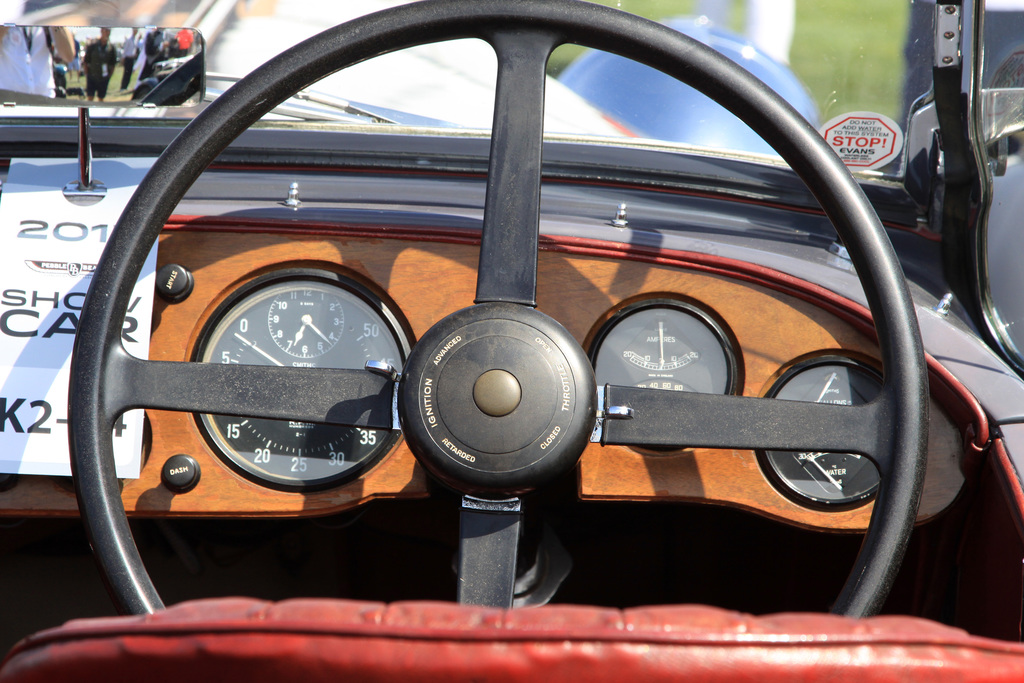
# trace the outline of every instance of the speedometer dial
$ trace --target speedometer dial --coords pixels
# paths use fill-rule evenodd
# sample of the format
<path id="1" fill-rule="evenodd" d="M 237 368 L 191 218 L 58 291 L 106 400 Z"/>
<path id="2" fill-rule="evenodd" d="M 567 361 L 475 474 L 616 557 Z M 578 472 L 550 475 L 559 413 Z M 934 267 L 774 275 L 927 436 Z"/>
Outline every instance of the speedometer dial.
<path id="1" fill-rule="evenodd" d="M 647 301 L 624 308 L 609 320 L 597 335 L 591 355 L 599 387 L 604 384 L 707 393 L 733 393 L 737 375 L 735 355 L 727 335 L 719 324 L 705 312 L 684 302 L 660 299 Z"/>
<path id="2" fill-rule="evenodd" d="M 394 317 L 381 301 L 360 285 L 323 271 L 290 271 L 259 279 L 242 289 L 222 306 L 200 344 L 198 359 L 204 362 L 295 367 L 362 368 L 368 360 L 384 361 L 399 370 L 410 347 Z M 221 457 L 245 476 L 275 488 L 309 488 L 335 485 L 351 478 L 390 449 L 400 434 L 396 431 L 326 425 L 248 417 L 236 417 L 203 414 L 199 417 L 208 439 Z"/>

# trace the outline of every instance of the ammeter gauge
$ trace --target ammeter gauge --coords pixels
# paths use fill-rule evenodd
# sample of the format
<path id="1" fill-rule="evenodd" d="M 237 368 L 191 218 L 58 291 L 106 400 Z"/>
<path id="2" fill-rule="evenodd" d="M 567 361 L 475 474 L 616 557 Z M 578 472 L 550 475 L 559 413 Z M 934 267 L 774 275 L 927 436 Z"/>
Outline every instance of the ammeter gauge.
<path id="1" fill-rule="evenodd" d="M 715 320 L 695 306 L 679 301 L 658 298 L 623 308 L 605 324 L 596 336 L 591 354 L 598 386 L 606 384 L 666 390 L 725 394 L 734 392 L 737 379 L 736 357 L 725 331 Z"/>

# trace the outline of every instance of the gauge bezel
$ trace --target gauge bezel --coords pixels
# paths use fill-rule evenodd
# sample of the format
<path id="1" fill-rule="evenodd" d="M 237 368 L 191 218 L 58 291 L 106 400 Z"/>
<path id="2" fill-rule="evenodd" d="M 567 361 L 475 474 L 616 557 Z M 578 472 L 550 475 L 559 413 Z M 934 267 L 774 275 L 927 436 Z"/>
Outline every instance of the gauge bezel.
<path id="1" fill-rule="evenodd" d="M 196 340 L 191 357 L 192 362 L 200 362 L 217 326 L 241 301 L 263 289 L 290 282 L 312 281 L 340 288 L 355 296 L 377 313 L 396 342 L 404 366 L 412 347 L 406 330 L 390 306 L 382 298 L 360 282 L 333 271 L 317 268 L 301 267 L 280 269 L 259 275 L 241 284 L 220 302 L 209 316 Z M 310 492 L 336 488 L 357 478 L 393 451 L 402 437 L 401 430 L 392 429 L 374 455 L 335 475 L 318 479 L 291 483 L 268 478 L 242 466 L 225 452 L 204 421 L 202 413 L 195 412 L 192 417 L 213 455 L 233 472 L 247 480 L 269 489 L 292 492 Z"/>
<path id="2" fill-rule="evenodd" d="M 603 323 L 594 336 L 588 351 L 588 357 L 596 375 L 597 372 L 597 356 L 606 337 L 623 320 L 643 310 L 654 308 L 669 308 L 678 310 L 695 318 L 707 327 L 718 341 L 726 360 L 727 378 L 725 395 L 735 394 L 740 386 L 741 369 L 734 337 L 725 325 L 704 309 L 690 302 L 671 298 L 660 297 L 646 299 L 628 304 L 620 308 Z"/>
<path id="3" fill-rule="evenodd" d="M 763 449 L 757 449 L 756 456 L 761 471 L 776 490 L 790 500 L 804 507 L 811 509 L 839 512 L 862 507 L 874 499 L 878 489 L 878 482 L 868 491 L 847 500 L 832 501 L 814 498 L 798 490 L 788 482 L 771 461 L 768 452 Z M 836 354 L 824 354 L 793 362 L 777 377 L 765 394 L 765 398 L 775 398 L 787 383 L 801 373 L 821 366 L 836 365 L 846 366 L 862 372 L 878 382 L 880 390 L 883 383 L 883 376 L 879 369 L 870 363 L 849 356 Z M 777 451 L 783 453 L 788 451 Z"/>

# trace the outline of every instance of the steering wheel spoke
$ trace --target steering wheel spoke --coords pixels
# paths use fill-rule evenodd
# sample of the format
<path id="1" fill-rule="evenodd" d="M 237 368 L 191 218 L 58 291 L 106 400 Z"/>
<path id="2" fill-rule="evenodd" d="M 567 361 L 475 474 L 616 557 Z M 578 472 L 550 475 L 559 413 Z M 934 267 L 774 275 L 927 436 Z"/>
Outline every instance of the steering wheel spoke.
<path id="1" fill-rule="evenodd" d="M 140 360 L 122 351 L 111 365 L 111 374 L 120 380 L 110 383 L 112 390 L 107 393 L 107 410 L 112 416 L 133 408 L 144 408 L 243 416 L 388 429 L 393 427 L 392 408 L 394 383 L 387 378 L 362 369 L 297 368 Z"/>
<path id="2" fill-rule="evenodd" d="M 511 608 L 513 603 L 521 519 L 521 501 L 517 498 L 498 500 L 488 500 L 464 495 L 461 506 L 457 597 L 459 603 L 507 608 Z"/>
<path id="3" fill-rule="evenodd" d="M 853 406 L 689 392 L 675 392 L 607 385 L 605 389 L 605 414 L 611 413 L 604 421 L 602 442 L 608 444 L 679 448 L 694 447 L 834 452 L 850 452 L 865 456 L 874 461 L 884 475 L 889 467 L 888 446 L 881 437 L 884 431 L 877 428 L 888 404 L 884 394 L 871 403 Z M 627 419 L 615 419 L 614 413 L 628 415 Z"/>
<path id="4" fill-rule="evenodd" d="M 545 76 L 547 59 L 558 40 L 551 34 L 539 31 L 499 31 L 489 37 L 499 60 L 481 249 L 478 270 L 476 302 L 509 302 L 532 306 L 536 303 L 536 285 Z"/>

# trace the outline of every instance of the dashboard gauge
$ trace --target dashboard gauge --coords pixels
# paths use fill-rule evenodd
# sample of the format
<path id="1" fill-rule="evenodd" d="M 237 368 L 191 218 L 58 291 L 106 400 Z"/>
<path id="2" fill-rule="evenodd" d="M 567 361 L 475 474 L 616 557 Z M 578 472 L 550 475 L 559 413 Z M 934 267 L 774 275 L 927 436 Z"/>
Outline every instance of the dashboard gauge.
<path id="1" fill-rule="evenodd" d="M 865 500 L 874 494 L 879 484 L 878 470 L 868 458 L 850 453 L 767 451 L 759 454 L 759 460 L 772 481 L 786 494 L 799 502 L 830 506 L 851 505 Z M 844 357 L 828 356 L 798 364 L 782 375 L 767 395 L 779 399 L 843 405 L 862 405 L 874 399 L 881 389 L 881 378 L 873 368 Z"/>
<path id="2" fill-rule="evenodd" d="M 706 393 L 733 393 L 737 380 L 736 357 L 727 335 L 717 322 L 698 308 L 680 301 L 658 299 L 646 301 L 622 309 L 603 326 L 596 337 L 591 353 L 598 385 L 613 385 Z"/>
<path id="3" fill-rule="evenodd" d="M 344 305 L 339 295 L 323 288 L 304 288 L 299 290 L 290 289 L 282 295 L 277 295 L 271 300 L 267 317 L 268 329 L 276 345 L 286 353 L 298 358 L 316 358 L 331 350 L 340 340 L 344 327 Z"/>
<path id="4" fill-rule="evenodd" d="M 257 279 L 229 298 L 214 316 L 198 348 L 197 359 L 203 362 L 302 367 L 363 368 L 367 360 L 385 361 L 399 370 L 410 347 L 394 317 L 382 302 L 362 286 L 326 271 L 288 271 Z M 270 487 L 289 489 L 323 488 L 349 480 L 389 450 L 399 437 L 399 431 L 356 428 L 267 419 L 203 414 L 199 417 L 206 436 L 220 456 L 243 475 Z"/>

